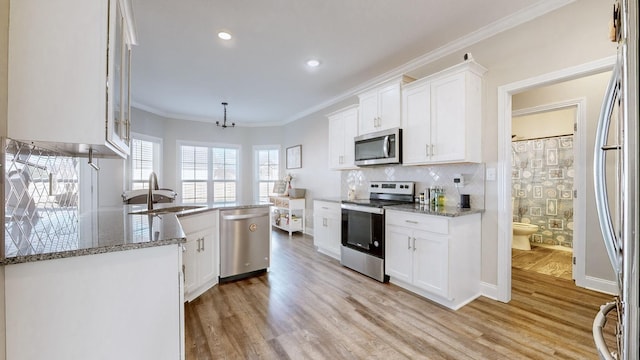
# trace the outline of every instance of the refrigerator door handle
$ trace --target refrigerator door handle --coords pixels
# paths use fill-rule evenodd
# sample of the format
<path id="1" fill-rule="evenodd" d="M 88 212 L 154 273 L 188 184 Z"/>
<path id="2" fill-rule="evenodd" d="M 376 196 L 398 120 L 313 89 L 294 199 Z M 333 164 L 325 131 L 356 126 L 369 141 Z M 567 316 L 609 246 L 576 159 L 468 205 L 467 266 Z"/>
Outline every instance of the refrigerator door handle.
<path id="1" fill-rule="evenodd" d="M 613 72 L 611 79 L 608 85 L 596 132 L 594 155 L 594 183 L 596 208 L 601 229 L 603 234 L 604 242 L 610 261 L 616 274 L 620 274 L 621 270 L 620 255 L 620 251 L 612 220 L 607 191 L 605 155 L 605 152 L 613 147 L 619 147 L 619 145 L 606 145 L 607 138 L 609 133 L 609 128 L 611 124 L 611 117 L 620 88 L 619 86 L 620 72 L 619 66 L 615 66 Z"/>
<path id="2" fill-rule="evenodd" d="M 611 352 L 605 342 L 604 338 L 603 329 L 606 323 L 607 319 L 607 315 L 611 310 L 616 309 L 616 302 L 610 302 L 601 306 L 600 310 L 597 314 L 594 320 L 592 330 L 594 340 L 600 359 L 607 360 L 616 360 L 617 358 L 613 356 Z"/>

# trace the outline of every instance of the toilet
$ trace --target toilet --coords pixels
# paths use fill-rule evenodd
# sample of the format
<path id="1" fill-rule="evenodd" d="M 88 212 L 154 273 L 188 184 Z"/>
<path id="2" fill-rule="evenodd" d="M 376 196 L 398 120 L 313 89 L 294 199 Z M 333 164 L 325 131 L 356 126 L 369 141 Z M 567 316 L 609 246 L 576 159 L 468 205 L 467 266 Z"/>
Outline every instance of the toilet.
<path id="1" fill-rule="evenodd" d="M 524 223 L 515 222 L 514 221 L 512 225 L 513 229 L 512 248 L 520 250 L 531 250 L 529 239 L 530 235 L 536 233 L 539 229 L 537 225 L 528 224 Z"/>

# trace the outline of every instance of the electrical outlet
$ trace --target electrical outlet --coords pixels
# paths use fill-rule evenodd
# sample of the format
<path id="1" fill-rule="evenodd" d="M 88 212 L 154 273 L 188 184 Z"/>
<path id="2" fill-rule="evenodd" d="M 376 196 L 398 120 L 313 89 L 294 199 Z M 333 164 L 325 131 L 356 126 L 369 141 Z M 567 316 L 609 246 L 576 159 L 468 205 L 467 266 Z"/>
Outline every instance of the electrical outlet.
<path id="1" fill-rule="evenodd" d="M 455 174 L 453 178 L 453 182 L 455 187 L 459 188 L 464 186 L 464 178 L 462 174 Z"/>

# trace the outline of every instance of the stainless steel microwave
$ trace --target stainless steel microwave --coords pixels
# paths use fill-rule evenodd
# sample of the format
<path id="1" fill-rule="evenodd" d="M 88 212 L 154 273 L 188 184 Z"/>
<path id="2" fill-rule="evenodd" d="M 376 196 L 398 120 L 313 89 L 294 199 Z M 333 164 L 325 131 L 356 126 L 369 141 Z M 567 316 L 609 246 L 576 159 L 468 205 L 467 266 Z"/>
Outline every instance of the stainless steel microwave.
<path id="1" fill-rule="evenodd" d="M 371 133 L 355 137 L 355 165 L 362 166 L 366 166 L 386 164 L 400 164 L 402 160 L 401 152 L 402 146 L 402 131 L 399 127 L 378 132 Z"/>

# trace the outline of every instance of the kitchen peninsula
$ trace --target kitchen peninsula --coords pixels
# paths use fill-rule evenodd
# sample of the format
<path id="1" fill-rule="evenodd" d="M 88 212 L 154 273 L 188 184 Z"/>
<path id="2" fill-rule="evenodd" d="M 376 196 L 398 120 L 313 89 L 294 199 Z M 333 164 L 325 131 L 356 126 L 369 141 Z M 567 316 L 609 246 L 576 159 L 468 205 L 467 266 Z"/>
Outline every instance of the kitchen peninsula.
<path id="1" fill-rule="evenodd" d="M 134 205 L 101 209 L 80 216 L 76 245 L 59 251 L 56 244 L 31 244 L 29 253 L 0 260 L 5 265 L 7 328 L 7 357 L 13 359 L 31 359 L 50 358 L 55 359 L 92 358 L 97 352 L 107 358 L 129 358 L 178 359 L 184 357 L 184 321 L 183 308 L 184 296 L 183 247 L 188 239 L 183 230 L 181 220 L 205 215 L 213 219 L 221 208 L 265 207 L 269 204 L 223 207 L 211 204 L 188 210 L 164 213 L 162 209 L 175 204 L 155 204 L 160 213 L 145 214 L 146 206 Z M 97 219 L 91 231 L 84 228 Z M 38 338 L 38 346 L 33 346 L 34 335 Z M 211 253 L 220 256 L 214 249 Z M 214 268 L 217 261 L 211 261 Z"/>

